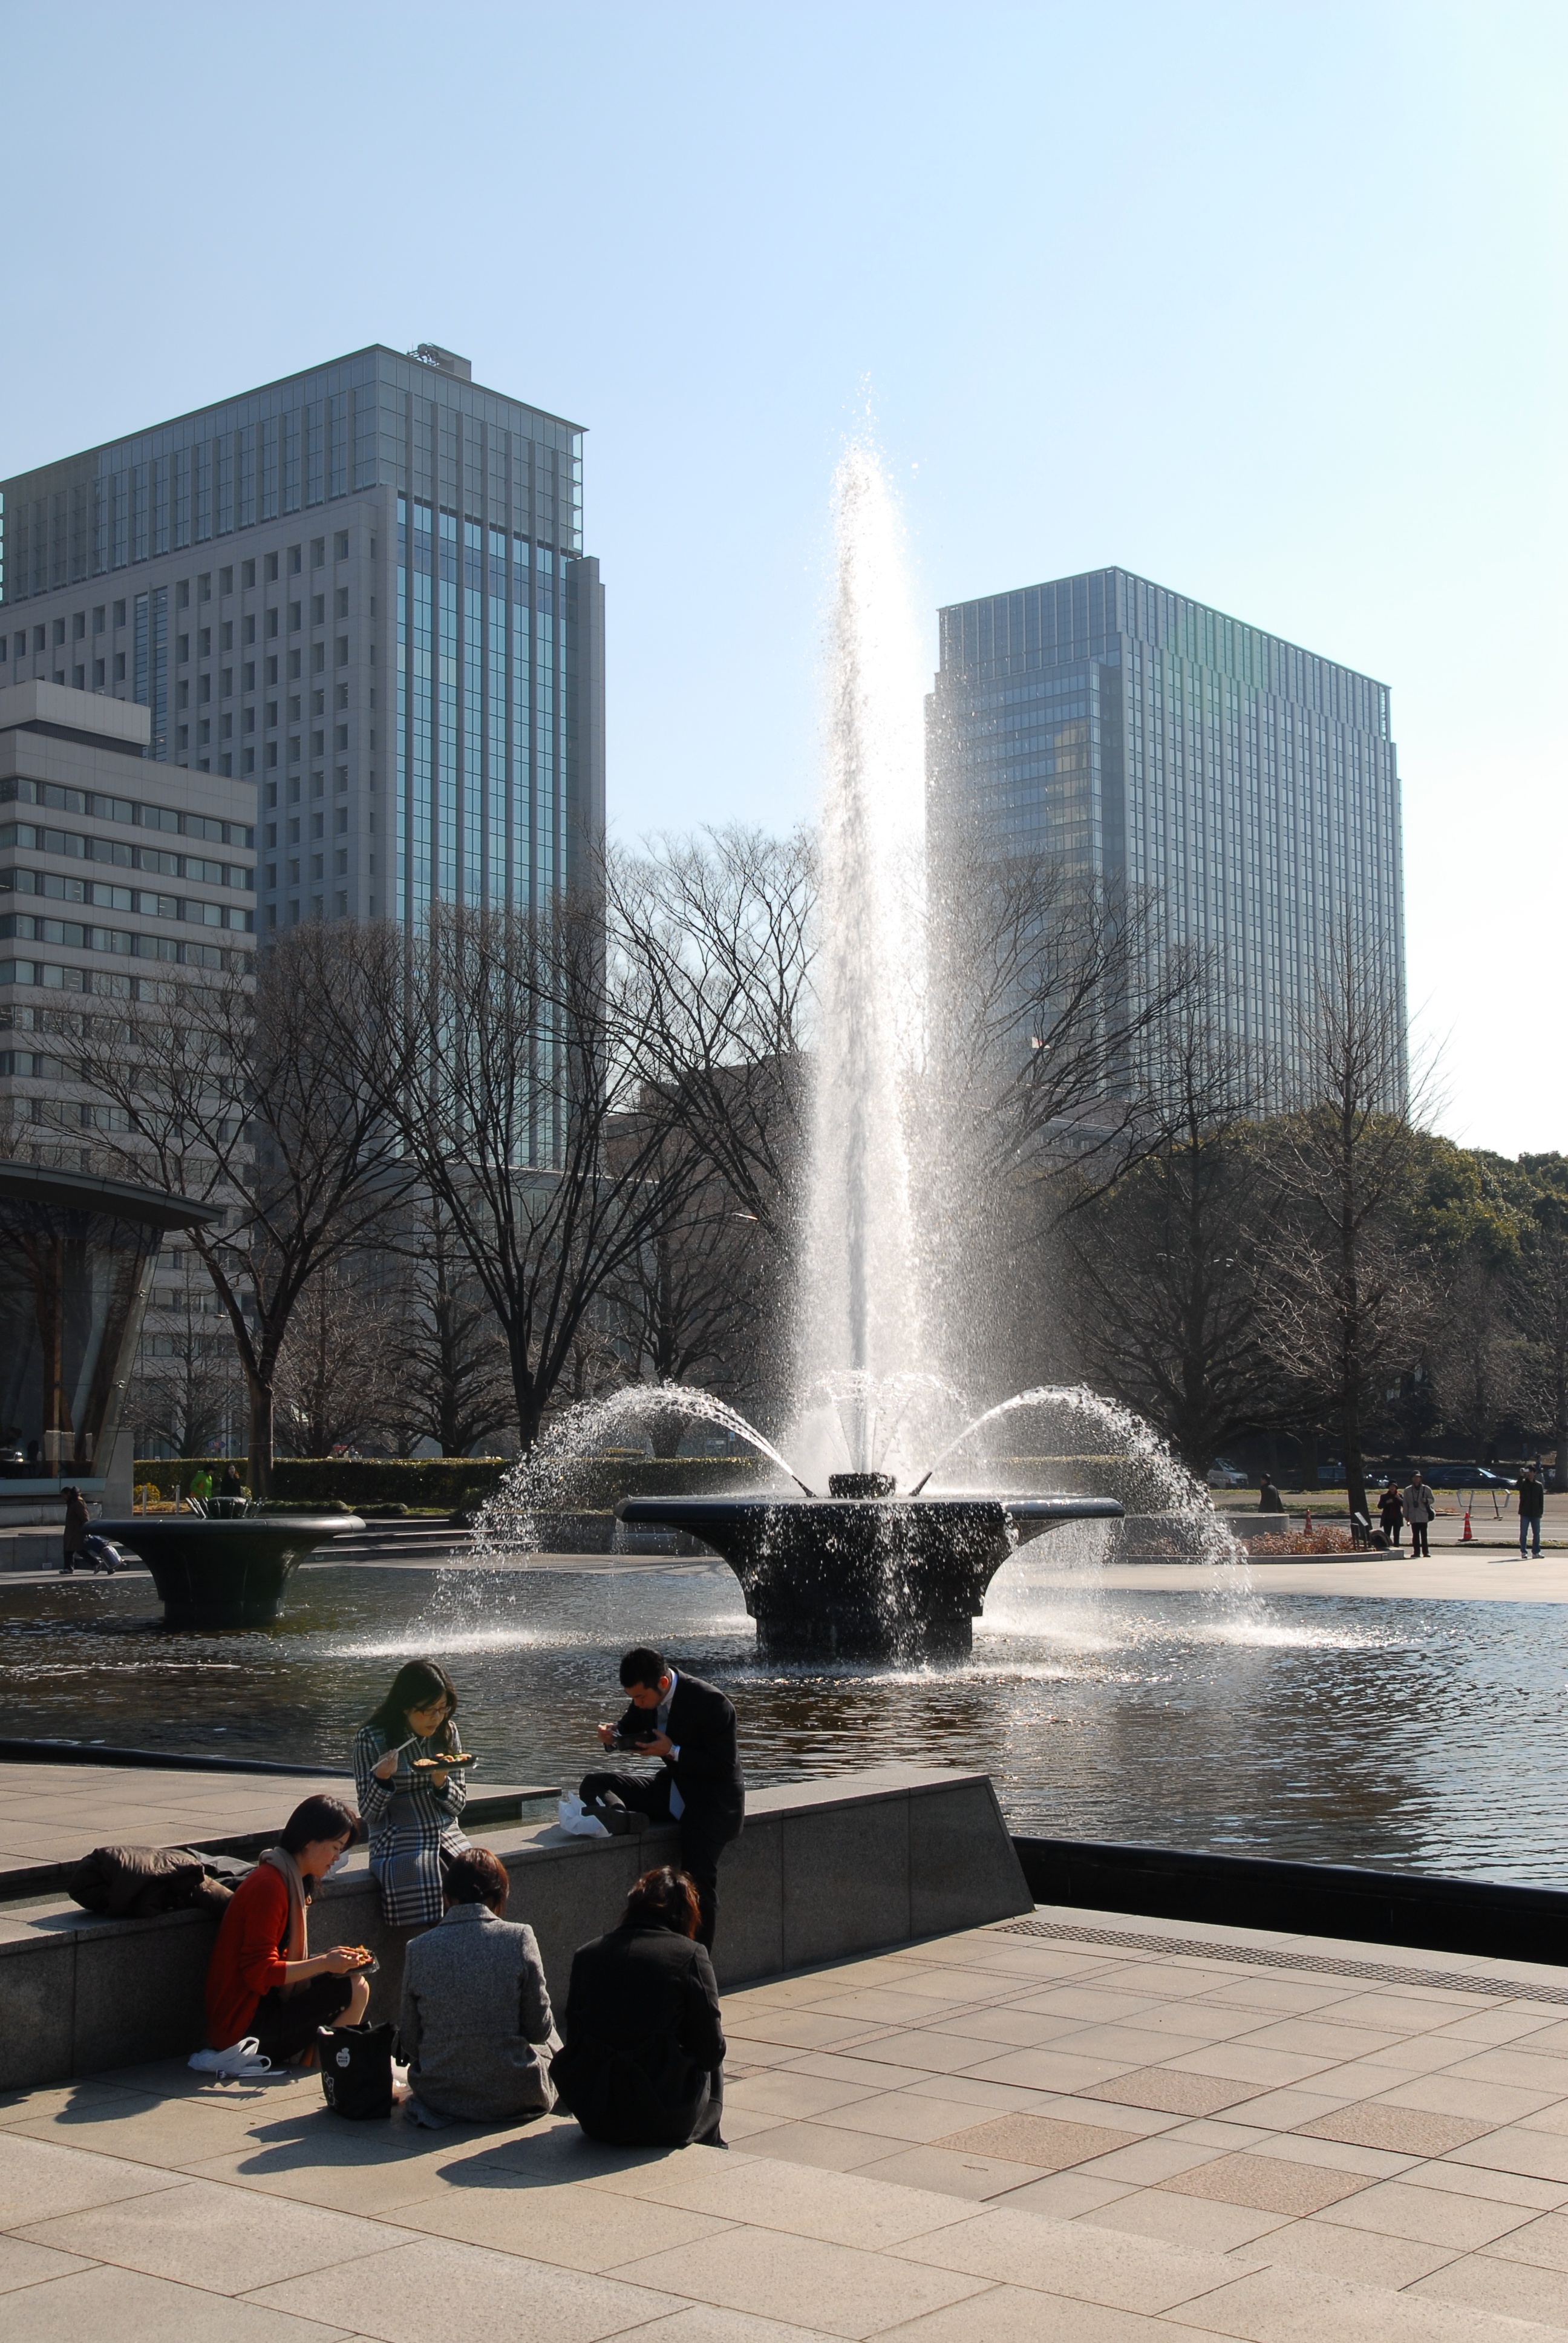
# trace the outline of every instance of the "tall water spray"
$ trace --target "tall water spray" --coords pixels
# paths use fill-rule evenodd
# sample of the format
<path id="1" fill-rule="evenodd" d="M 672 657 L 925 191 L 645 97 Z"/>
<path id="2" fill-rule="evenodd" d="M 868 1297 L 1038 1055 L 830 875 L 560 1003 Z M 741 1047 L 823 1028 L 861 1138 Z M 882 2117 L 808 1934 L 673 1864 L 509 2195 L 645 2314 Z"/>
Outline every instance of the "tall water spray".
<path id="1" fill-rule="evenodd" d="M 920 650 L 897 508 L 876 452 L 861 444 L 848 451 L 835 473 L 833 594 L 825 667 L 820 911 L 810 1151 L 799 1297 L 799 1354 L 805 1412 L 828 1390 L 843 1446 L 836 1461 L 857 1470 L 908 1470 L 897 1426 L 875 1398 L 875 1386 L 916 1375 L 925 1363 L 911 1171 L 916 1087 L 924 1022 L 924 797 Z"/>

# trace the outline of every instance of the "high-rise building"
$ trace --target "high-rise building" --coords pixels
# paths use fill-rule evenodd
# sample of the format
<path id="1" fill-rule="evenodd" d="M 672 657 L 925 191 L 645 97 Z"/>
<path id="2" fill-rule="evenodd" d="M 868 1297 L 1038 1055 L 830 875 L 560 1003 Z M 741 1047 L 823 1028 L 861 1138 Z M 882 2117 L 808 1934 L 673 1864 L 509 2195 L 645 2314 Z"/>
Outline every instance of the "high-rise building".
<path id="1" fill-rule="evenodd" d="M 603 820 L 602 598 L 597 562 L 581 552 L 582 427 L 474 384 L 468 361 L 428 343 L 407 357 L 379 345 L 0 483 L 0 686 L 35 680 L 138 703 L 148 711 L 147 761 L 247 785 L 246 820 L 257 832 L 256 908 L 260 935 L 315 915 L 417 919 L 433 900 L 522 907 L 542 903 L 571 880 Z M 151 801 L 159 789 L 146 772 L 133 794 Z"/>
<path id="2" fill-rule="evenodd" d="M 942 608 L 939 673 L 928 707 L 928 761 L 939 818 L 967 820 L 998 854 L 1048 853 L 1089 874 L 1154 891 L 1169 941 L 1196 946 L 1211 956 L 1220 1013 L 1282 1081 L 1317 979 L 1347 936 L 1382 967 L 1402 1027 L 1405 1002 L 1400 789 L 1385 685 L 1119 568 L 1108 568 Z"/>

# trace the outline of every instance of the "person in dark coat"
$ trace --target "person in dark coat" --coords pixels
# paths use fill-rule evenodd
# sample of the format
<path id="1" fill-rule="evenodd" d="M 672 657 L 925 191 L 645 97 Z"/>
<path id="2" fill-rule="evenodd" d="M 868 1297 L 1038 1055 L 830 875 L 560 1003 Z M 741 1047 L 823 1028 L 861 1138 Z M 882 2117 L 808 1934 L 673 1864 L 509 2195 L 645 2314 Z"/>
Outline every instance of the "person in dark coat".
<path id="1" fill-rule="evenodd" d="M 623 1657 L 618 1676 L 631 1704 L 618 1724 L 597 1728 L 603 1746 L 659 1760 L 658 1773 L 600 1772 L 586 1775 L 579 1788 L 582 1799 L 608 1813 L 613 1828 L 618 1806 L 642 1814 L 656 1822 L 678 1824 L 682 1866 L 696 1884 L 701 1907 L 698 1940 L 710 1951 L 716 1930 L 718 1861 L 724 1846 L 741 1833 L 746 1795 L 738 1756 L 736 1711 L 725 1694 L 696 1677 L 678 1675 L 658 1652 L 640 1646 Z"/>
<path id="2" fill-rule="evenodd" d="M 73 1574 L 83 1547 L 90 1533 L 90 1517 L 87 1506 L 78 1487 L 67 1483 L 61 1491 L 65 1502 L 63 1544 L 63 1559 L 58 1574 Z"/>
<path id="3" fill-rule="evenodd" d="M 1524 1464 L 1520 1473 L 1517 1489 L 1520 1552 L 1522 1560 L 1526 1557 L 1527 1538 L 1533 1534 L 1533 1558 L 1539 1558 L 1544 1500 L 1544 1485 L 1535 1465 L 1532 1463 Z"/>
<path id="4" fill-rule="evenodd" d="M 1264 1512 L 1282 1513 L 1284 1509 L 1279 1491 L 1271 1475 L 1265 1472 L 1261 1482 L 1258 1509 Z"/>
<path id="5" fill-rule="evenodd" d="M 726 2146 L 721 2137 L 723 2039 L 715 1976 L 707 1950 L 696 1940 L 699 1901 L 690 1875 L 666 1865 L 644 1874 L 631 1889 L 620 1926 L 576 1952 L 562 2026 L 564 2045 L 552 2060 L 551 2076 L 558 2098 L 589 2137 L 616 2146 Z"/>
<path id="6" fill-rule="evenodd" d="M 1390 1548 L 1399 1548 L 1401 1533 L 1404 1520 L 1402 1494 L 1397 1480 L 1392 1478 L 1379 1500 L 1379 1510 L 1382 1525 Z"/>

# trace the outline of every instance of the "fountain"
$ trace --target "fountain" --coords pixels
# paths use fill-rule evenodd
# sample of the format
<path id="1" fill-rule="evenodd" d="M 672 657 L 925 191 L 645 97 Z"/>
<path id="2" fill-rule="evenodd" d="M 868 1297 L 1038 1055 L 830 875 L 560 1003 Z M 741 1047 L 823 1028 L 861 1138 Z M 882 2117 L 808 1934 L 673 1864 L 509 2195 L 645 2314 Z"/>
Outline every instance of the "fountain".
<path id="1" fill-rule="evenodd" d="M 943 1342 L 920 1234 L 920 1167 L 948 1160 L 920 1073 L 925 1039 L 925 791 L 919 636 L 909 600 L 897 511 L 875 455 L 861 446 L 848 452 L 836 475 L 836 565 L 826 676 L 821 889 L 810 1160 L 798 1299 L 799 1387 L 836 1416 L 848 1469 L 829 1473 L 824 1493 L 797 1479 L 798 1493 L 628 1497 L 617 1510 L 628 1526 L 678 1529 L 720 1553 L 739 1576 L 763 1650 L 779 1654 L 949 1659 L 967 1655 L 989 1582 L 1020 1541 L 1066 1522 L 1120 1518 L 1117 1498 L 1068 1492 L 1011 1496 L 989 1491 L 951 1494 L 899 1489 L 921 1462 L 910 1396 L 935 1383 L 924 1370 Z"/>
<path id="2" fill-rule="evenodd" d="M 94 1523 L 95 1531 L 140 1556 L 152 1574 L 168 1627 L 175 1629 L 241 1628 L 269 1624 L 276 1617 L 284 1588 L 297 1568 L 314 1552 L 338 1538 L 364 1534 L 366 1523 L 354 1514 L 269 1513 L 256 1511 L 231 1518 L 214 1518 L 196 1513 L 145 1514 Z"/>

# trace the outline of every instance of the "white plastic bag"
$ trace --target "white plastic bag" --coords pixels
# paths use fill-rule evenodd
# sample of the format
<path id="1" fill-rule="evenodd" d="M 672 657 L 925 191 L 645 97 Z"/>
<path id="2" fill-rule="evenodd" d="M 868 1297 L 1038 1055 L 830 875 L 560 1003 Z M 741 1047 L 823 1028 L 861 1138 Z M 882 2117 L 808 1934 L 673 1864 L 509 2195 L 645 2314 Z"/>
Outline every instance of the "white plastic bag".
<path id="1" fill-rule="evenodd" d="M 567 1835 L 591 1837 L 609 1835 L 602 1822 L 596 1816 L 586 1813 L 580 1797 L 575 1795 L 560 1796 L 558 1805 L 558 1824 Z"/>

